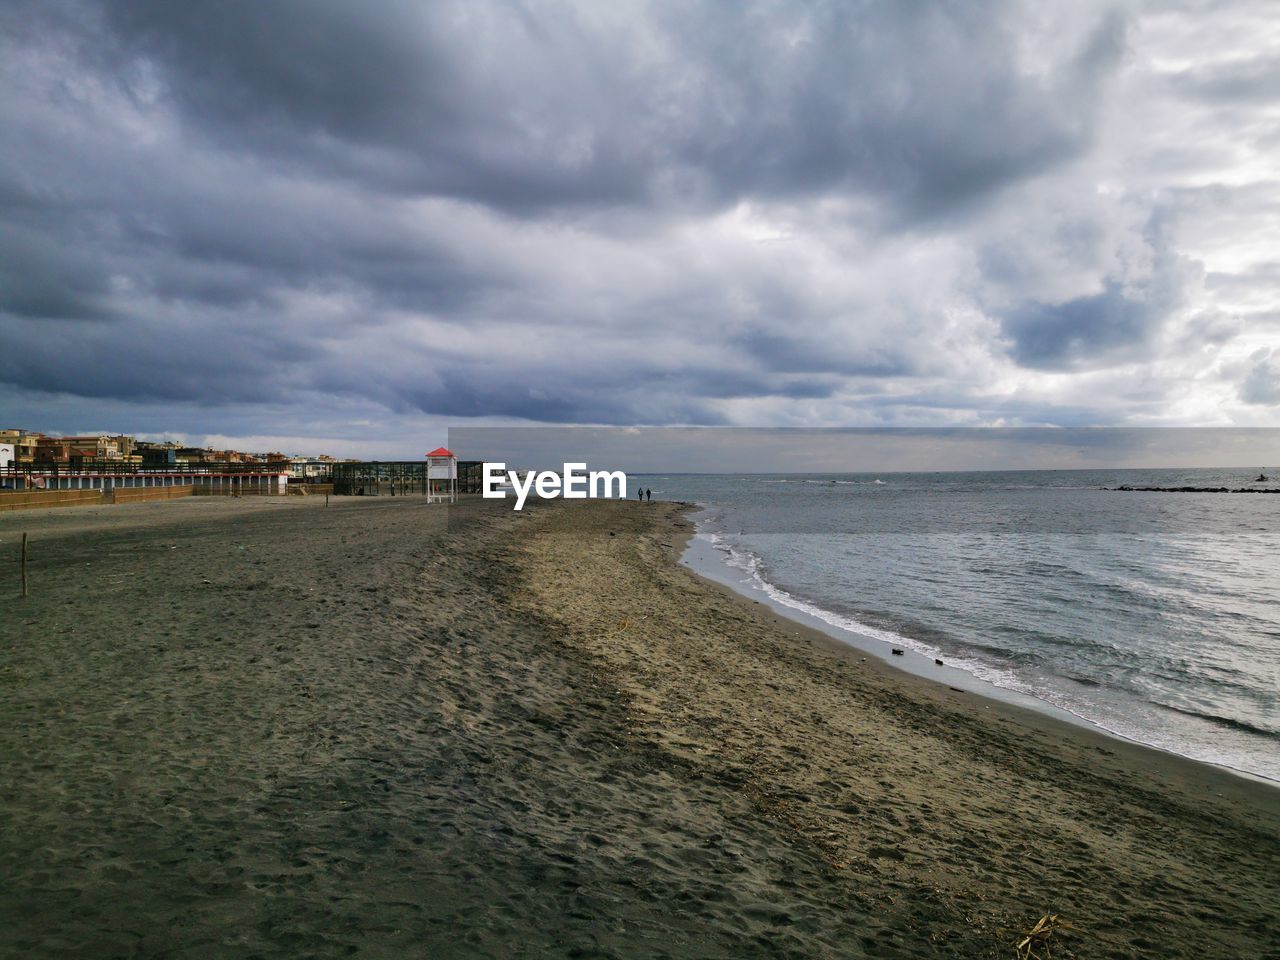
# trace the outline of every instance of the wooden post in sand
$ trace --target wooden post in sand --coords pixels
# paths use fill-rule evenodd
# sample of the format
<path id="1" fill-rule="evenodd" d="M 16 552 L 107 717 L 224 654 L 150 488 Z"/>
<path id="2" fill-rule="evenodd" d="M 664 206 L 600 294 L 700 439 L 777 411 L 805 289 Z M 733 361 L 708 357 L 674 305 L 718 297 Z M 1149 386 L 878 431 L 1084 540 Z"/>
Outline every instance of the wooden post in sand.
<path id="1" fill-rule="evenodd" d="M 22 534 L 21 547 L 21 596 L 25 598 L 28 594 L 27 567 L 27 542 L 28 536 L 25 532 Z"/>

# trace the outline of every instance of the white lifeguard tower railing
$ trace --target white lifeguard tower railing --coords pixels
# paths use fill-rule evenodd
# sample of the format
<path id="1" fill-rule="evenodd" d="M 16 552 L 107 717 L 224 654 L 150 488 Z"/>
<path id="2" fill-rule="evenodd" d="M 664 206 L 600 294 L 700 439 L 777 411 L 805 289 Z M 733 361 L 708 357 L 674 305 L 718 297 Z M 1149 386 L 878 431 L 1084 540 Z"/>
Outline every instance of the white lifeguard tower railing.
<path id="1" fill-rule="evenodd" d="M 427 496 L 429 502 L 441 502 L 456 503 L 458 483 L 458 461 L 456 455 L 443 446 L 425 454 L 427 462 Z"/>

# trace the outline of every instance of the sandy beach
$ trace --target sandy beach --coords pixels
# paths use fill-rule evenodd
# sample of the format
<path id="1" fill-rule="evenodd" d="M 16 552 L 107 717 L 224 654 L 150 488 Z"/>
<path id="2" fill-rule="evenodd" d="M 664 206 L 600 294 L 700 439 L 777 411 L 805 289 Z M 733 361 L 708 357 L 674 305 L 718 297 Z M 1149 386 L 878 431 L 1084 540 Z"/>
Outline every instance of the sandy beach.
<path id="1" fill-rule="evenodd" d="M 1280 789 L 900 673 L 694 575 L 678 562 L 691 526 L 680 505 L 628 501 L 537 505 L 517 515 L 504 504 L 470 499 L 451 509 L 407 498 L 208 498 L 0 515 L 0 580 L 8 598 L 0 625 L 0 955 L 7 957 L 1012 957 L 1021 931 L 1052 910 L 1076 928 L 1054 943 L 1053 957 L 1280 958 Z M 17 540 L 29 532 L 31 596 L 18 600 Z"/>

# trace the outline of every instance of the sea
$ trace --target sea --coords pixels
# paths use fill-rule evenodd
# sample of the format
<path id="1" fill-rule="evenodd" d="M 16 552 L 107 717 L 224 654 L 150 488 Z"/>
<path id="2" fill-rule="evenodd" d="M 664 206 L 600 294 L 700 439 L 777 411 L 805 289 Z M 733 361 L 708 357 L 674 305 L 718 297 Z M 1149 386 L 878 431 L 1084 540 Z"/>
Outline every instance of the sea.
<path id="1" fill-rule="evenodd" d="M 695 502 L 697 533 L 685 560 L 739 590 L 916 673 L 1044 710 L 1151 746 L 1280 784 L 1280 495 L 1121 491 L 1118 486 L 1277 488 L 1276 481 L 1254 482 L 1259 471 L 1197 469 L 739 475 L 630 475 L 630 483 L 651 487 L 655 498 Z"/>

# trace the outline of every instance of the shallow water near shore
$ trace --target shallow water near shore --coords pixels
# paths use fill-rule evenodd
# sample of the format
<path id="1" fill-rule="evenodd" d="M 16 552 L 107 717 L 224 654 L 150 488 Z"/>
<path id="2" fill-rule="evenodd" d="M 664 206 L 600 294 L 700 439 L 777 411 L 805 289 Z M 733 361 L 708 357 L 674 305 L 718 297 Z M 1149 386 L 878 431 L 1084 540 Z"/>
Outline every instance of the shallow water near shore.
<path id="1" fill-rule="evenodd" d="M 1245 495 L 1123 492 L 1105 488 L 1126 485 L 1236 486 L 1249 480 L 1244 471 L 1056 471 L 951 474 L 675 476 L 645 478 L 658 496 L 699 502 L 698 537 L 686 557 L 699 571 L 901 667 L 956 686 L 1092 725 L 1122 737 L 1271 781 L 1280 781 L 1280 601 L 1280 497 Z"/>

